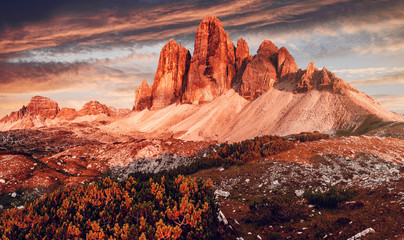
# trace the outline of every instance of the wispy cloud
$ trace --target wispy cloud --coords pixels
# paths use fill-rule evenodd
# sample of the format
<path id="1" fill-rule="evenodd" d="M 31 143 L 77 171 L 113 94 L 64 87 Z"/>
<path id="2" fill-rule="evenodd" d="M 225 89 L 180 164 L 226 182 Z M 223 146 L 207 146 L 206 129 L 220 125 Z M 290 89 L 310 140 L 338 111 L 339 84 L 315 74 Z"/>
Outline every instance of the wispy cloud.
<path id="1" fill-rule="evenodd" d="M 384 107 L 401 114 L 404 114 L 404 96 L 398 95 L 391 95 L 381 94 L 379 95 L 375 95 L 373 96 L 376 101 L 381 105 Z"/>
<path id="2" fill-rule="evenodd" d="M 351 85 L 356 86 L 368 85 L 381 84 L 401 83 L 404 83 L 404 74 L 400 74 L 398 75 L 386 76 L 378 78 L 368 79 L 361 80 L 355 81 L 350 82 Z"/>
<path id="3" fill-rule="evenodd" d="M 404 72 L 404 67 L 371 67 L 373 68 L 369 68 L 349 69 L 341 69 L 333 70 L 334 73 L 341 74 L 354 74 L 358 75 L 363 74 L 388 74 L 400 72 Z"/>

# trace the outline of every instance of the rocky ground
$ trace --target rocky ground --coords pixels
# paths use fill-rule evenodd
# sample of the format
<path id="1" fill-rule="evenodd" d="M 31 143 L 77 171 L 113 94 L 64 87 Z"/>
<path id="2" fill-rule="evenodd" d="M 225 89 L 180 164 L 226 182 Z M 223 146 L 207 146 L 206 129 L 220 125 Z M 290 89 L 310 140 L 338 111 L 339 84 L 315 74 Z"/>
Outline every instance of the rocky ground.
<path id="1" fill-rule="evenodd" d="M 227 169 L 217 168 L 200 171 L 194 174 L 194 177 L 211 178 L 217 191 L 220 208 L 230 227 L 226 231 L 232 238 L 241 237 L 245 239 L 307 239 L 334 239 L 347 238 L 370 227 L 376 231 L 369 239 L 378 239 L 382 236 L 386 236 L 390 239 L 398 239 L 403 236 L 404 212 L 404 140 L 397 138 L 381 137 L 380 130 L 378 136 L 355 136 L 331 138 L 312 142 L 295 142 L 295 148 L 266 159 L 261 159 L 238 166 L 233 166 Z M 0 209 L 19 206 L 59 187 L 68 184 L 80 184 L 94 180 L 106 174 L 116 177 L 125 177 L 134 172 L 157 172 L 189 164 L 209 146 L 216 142 L 201 142 L 183 141 L 171 138 L 161 139 L 137 139 L 130 136 L 122 136 L 106 135 L 95 127 L 83 125 L 72 130 L 68 128 L 52 128 L 37 130 L 16 130 L 0 133 Z M 249 205 L 261 199 L 267 199 L 290 194 L 295 197 L 298 204 L 303 204 L 304 214 L 297 220 L 290 222 L 277 222 L 263 225 L 253 221 Z M 312 206 L 302 197 L 305 191 L 319 192 L 328 190 L 333 185 L 348 189 L 355 189 L 355 197 L 335 210 Z M 348 224 L 338 225 L 337 220 L 343 217 L 349 218 Z M 356 202 L 361 203 L 359 208 L 351 209 Z M 382 129 L 387 135 L 389 129 Z"/>
<path id="2" fill-rule="evenodd" d="M 234 233 L 233 237 L 240 237 L 247 239 L 346 239 L 368 228 L 373 228 L 376 232 L 365 239 L 402 239 L 404 230 L 404 163 L 404 141 L 395 139 L 375 137 L 347 137 L 302 143 L 296 143 L 296 148 L 263 160 L 248 163 L 242 166 L 233 166 L 228 169 L 220 168 L 201 171 L 193 175 L 205 179 L 211 178 L 217 191 L 220 208 Z M 285 222 L 274 222 L 262 225 L 251 213 L 250 206 L 256 201 L 278 197 L 284 197 L 292 195 L 304 213 L 300 218 Z M 344 189 L 354 189 L 355 193 L 354 198 L 350 201 L 343 202 L 337 209 L 329 209 L 311 205 L 303 197 L 304 192 L 326 192 L 331 186 L 337 186 Z M 349 219 L 348 224 L 338 225 L 343 217 Z"/>
<path id="3" fill-rule="evenodd" d="M 124 176 L 131 172 L 144 171 L 157 171 L 169 169 L 192 161 L 191 156 L 201 149 L 209 146 L 212 142 L 186 142 L 174 139 L 157 140 L 137 139 L 127 136 L 106 136 L 95 128 L 84 125 L 70 130 L 63 128 L 46 128 L 39 130 L 13 130 L 0 133 L 0 208 L 5 208 L 21 204 L 25 201 L 36 197 L 47 191 L 63 185 L 78 184 L 93 181 L 102 176 L 108 171 L 118 176 Z M 26 197 L 25 193 L 31 195 Z"/>

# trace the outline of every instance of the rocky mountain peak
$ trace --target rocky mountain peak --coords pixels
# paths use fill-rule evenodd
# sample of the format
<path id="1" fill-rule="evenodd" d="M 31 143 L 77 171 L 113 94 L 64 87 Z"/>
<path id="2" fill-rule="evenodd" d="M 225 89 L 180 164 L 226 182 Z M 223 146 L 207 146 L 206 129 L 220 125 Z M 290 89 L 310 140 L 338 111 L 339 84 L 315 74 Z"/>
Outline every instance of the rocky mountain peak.
<path id="1" fill-rule="evenodd" d="M 260 46 L 257 53 L 247 65 L 242 75 L 241 85 L 238 90 L 239 94 L 248 100 L 252 100 L 258 97 L 268 90 L 272 88 L 277 79 L 277 57 L 278 47 L 269 40 L 265 40 Z"/>
<path id="2" fill-rule="evenodd" d="M 44 118 L 50 118 L 52 119 L 56 117 L 56 116 L 60 110 L 57 103 L 48 98 L 40 96 L 33 96 L 27 106 L 26 110 L 26 114 L 28 114 L 36 116 L 40 116 Z"/>
<path id="3" fill-rule="evenodd" d="M 157 70 L 154 79 L 151 97 L 152 101 L 151 106 L 153 109 L 157 109 L 165 107 L 180 100 L 182 95 L 184 86 L 188 72 L 190 59 L 191 57 L 189 51 L 184 47 L 177 43 L 173 39 L 166 43 L 166 44 L 161 51 Z M 143 86 L 146 90 L 147 86 Z"/>
<path id="4" fill-rule="evenodd" d="M 281 81 L 295 79 L 295 75 L 298 70 L 298 67 L 293 57 L 285 47 L 281 47 L 278 52 L 277 55 L 277 68 L 278 80 Z"/>
<path id="5" fill-rule="evenodd" d="M 105 105 L 98 102 L 99 101 L 93 100 L 95 101 L 90 101 L 86 103 L 85 104 L 82 108 L 82 109 L 78 111 L 78 114 L 79 116 L 92 115 L 104 114 L 108 116 L 111 116 L 111 112 L 109 108 Z"/>
<path id="6" fill-rule="evenodd" d="M 269 40 L 265 40 L 260 46 L 257 52 L 257 54 L 262 54 L 268 56 L 270 56 L 278 52 L 279 49 L 278 48 L 273 42 Z"/>
<path id="7" fill-rule="evenodd" d="M 242 38 L 237 41 L 236 56 L 236 76 L 233 81 L 231 85 L 233 89 L 239 89 L 241 85 L 242 80 L 242 76 L 248 63 L 250 62 L 252 58 L 250 54 L 249 49 L 247 42 L 243 39 Z"/>
<path id="8" fill-rule="evenodd" d="M 149 86 L 146 80 L 147 79 L 144 79 L 139 87 L 135 92 L 135 100 L 133 110 L 141 111 L 147 108 L 151 108 L 151 100 L 152 90 Z"/>
<path id="9" fill-rule="evenodd" d="M 191 58 L 190 52 L 174 40 L 168 41 L 161 51 L 158 66 L 151 89 L 145 81 L 136 92 L 134 110 L 153 109 L 160 109 L 174 103 L 191 103 L 195 104 L 209 102 L 221 95 L 231 88 L 247 100 L 254 100 L 274 87 L 298 93 L 304 93 L 313 89 L 338 93 L 343 89 L 352 88 L 325 68 L 318 70 L 312 61 L 305 70 L 299 70 L 294 58 L 285 47 L 278 48 L 272 41 L 266 40 L 261 43 L 255 56 L 251 56 L 247 42 L 242 38 L 237 41 L 237 48 L 235 48 L 229 37 L 223 28 L 222 22 L 216 17 L 210 16 L 204 18 L 197 28 L 193 55 Z"/>
<path id="10" fill-rule="evenodd" d="M 237 43 L 236 54 L 236 69 L 238 69 L 243 65 L 243 61 L 248 58 L 250 57 L 250 55 L 249 48 L 247 43 L 244 39 L 240 38 L 242 39 L 238 39 Z"/>
<path id="11" fill-rule="evenodd" d="M 205 17 L 198 27 L 196 34 L 194 53 L 190 61 L 190 65 L 187 83 L 183 97 L 183 102 L 194 103 L 203 102 L 207 102 L 212 100 L 226 91 L 230 89 L 231 82 L 236 74 L 235 63 L 235 48 L 229 37 L 223 28 L 223 24 L 215 17 Z"/>

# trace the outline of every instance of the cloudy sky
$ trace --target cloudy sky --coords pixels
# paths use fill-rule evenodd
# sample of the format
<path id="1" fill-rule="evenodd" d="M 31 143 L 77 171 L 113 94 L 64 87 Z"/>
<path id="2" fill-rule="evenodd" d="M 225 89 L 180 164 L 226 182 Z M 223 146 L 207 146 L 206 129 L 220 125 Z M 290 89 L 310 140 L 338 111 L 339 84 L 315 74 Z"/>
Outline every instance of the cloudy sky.
<path id="1" fill-rule="evenodd" d="M 282 0 L 230 0 L 226 1 L 198 0 L 181 1 L 169 0 L 15 0 L 2 2 L 0 9 L 0 117 L 27 104 L 32 96 L 39 95 L 49 97 L 59 103 L 60 107 L 71 107 L 80 109 L 85 102 L 96 99 L 102 103 L 121 108 L 132 108 L 135 90 L 144 78 L 152 85 L 160 50 L 168 39 L 175 39 L 192 52 L 197 25 L 206 15 L 215 15 L 220 19 L 233 42 L 242 37 L 248 42 L 251 54 L 255 54 L 261 42 L 266 39 L 273 41 L 278 47 L 285 46 L 295 58 L 299 68 L 305 69 L 312 60 L 317 68 L 327 67 L 339 77 L 349 82 L 356 88 L 369 94 L 385 107 L 400 114 L 404 114 L 404 0 L 306 0 L 302 1 Z"/>

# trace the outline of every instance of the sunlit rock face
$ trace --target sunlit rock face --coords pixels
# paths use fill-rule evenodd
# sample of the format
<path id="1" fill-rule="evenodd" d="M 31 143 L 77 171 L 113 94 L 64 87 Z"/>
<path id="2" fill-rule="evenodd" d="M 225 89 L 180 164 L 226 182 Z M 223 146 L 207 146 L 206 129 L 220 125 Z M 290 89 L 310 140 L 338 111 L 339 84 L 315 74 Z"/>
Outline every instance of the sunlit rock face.
<path id="1" fill-rule="evenodd" d="M 40 116 L 44 118 L 51 118 L 51 119 L 55 118 L 60 110 L 57 103 L 48 98 L 40 96 L 36 96 L 31 98 L 31 100 L 27 106 L 26 110 L 26 114 L 32 114 L 30 115 Z"/>
<path id="2" fill-rule="evenodd" d="M 8 123 L 15 122 L 29 116 L 32 117 L 36 117 L 42 119 L 54 119 L 58 114 L 60 110 L 58 104 L 50 99 L 45 97 L 39 96 L 33 96 L 27 106 L 23 106 L 19 111 L 13 112 L 8 115 L 4 117 L 0 120 L 1 123 Z"/>
<path id="3" fill-rule="evenodd" d="M 76 110 L 72 108 L 62 108 L 59 113 L 58 112 L 57 118 L 59 118 L 70 121 L 70 120 L 74 120 L 77 116 L 78 118 L 78 114 Z"/>
<path id="4" fill-rule="evenodd" d="M 152 109 L 158 109 L 163 108 L 176 102 L 181 100 L 185 85 L 191 57 L 189 52 L 186 48 L 175 42 L 175 40 L 169 40 L 160 52 L 160 57 L 152 88 L 152 104 L 151 102 Z"/>
<path id="5" fill-rule="evenodd" d="M 89 101 L 91 102 L 87 102 L 78 113 L 79 116 L 93 115 L 104 114 L 108 116 L 112 116 L 111 111 L 106 105 L 102 104 L 97 101 Z"/>
<path id="6" fill-rule="evenodd" d="M 191 103 L 208 102 L 230 89 L 232 81 L 236 74 L 235 63 L 235 50 L 234 46 L 226 32 L 224 31 L 222 23 L 215 17 L 205 17 L 197 29 L 194 52 L 190 62 L 190 66 L 187 84 L 183 97 L 183 102 Z"/>
<path id="7" fill-rule="evenodd" d="M 322 90 L 329 91 L 335 93 L 341 93 L 342 90 L 347 89 L 354 91 L 357 91 L 350 86 L 350 85 L 346 83 L 341 79 L 335 76 L 335 74 L 329 71 L 325 67 L 321 70 L 315 68 L 314 64 L 312 61 L 305 70 L 299 70 L 296 75 L 297 82 L 296 91 L 294 92 L 300 93 L 304 93 L 309 91 L 313 89 L 318 90 Z"/>
<path id="8" fill-rule="evenodd" d="M 235 64 L 236 70 L 236 75 L 232 82 L 232 88 L 236 90 L 239 89 L 242 81 L 242 76 L 246 68 L 247 64 L 251 61 L 252 57 L 250 54 L 249 49 L 247 42 L 243 39 L 242 38 L 237 41 L 236 56 L 236 60 Z"/>
<path id="9" fill-rule="evenodd" d="M 151 108 L 151 98 L 152 90 L 149 86 L 146 80 L 143 80 L 142 84 L 139 87 L 135 92 L 135 100 L 133 108 L 134 111 L 139 111 L 143 110 L 147 108 L 147 109 Z"/>
<path id="10" fill-rule="evenodd" d="M 278 81 L 281 81 L 279 82 L 290 80 L 294 80 L 296 76 L 296 72 L 298 71 L 298 67 L 293 57 L 285 47 L 281 47 L 278 52 L 277 55 L 277 71 Z"/>
<path id="11" fill-rule="evenodd" d="M 252 100 L 256 98 L 261 95 L 272 87 L 277 79 L 277 56 L 278 48 L 271 41 L 265 40 L 260 46 L 257 53 L 249 63 L 248 63 L 242 76 L 242 81 L 241 86 L 239 90 L 240 95 L 244 97 L 248 100 Z"/>

